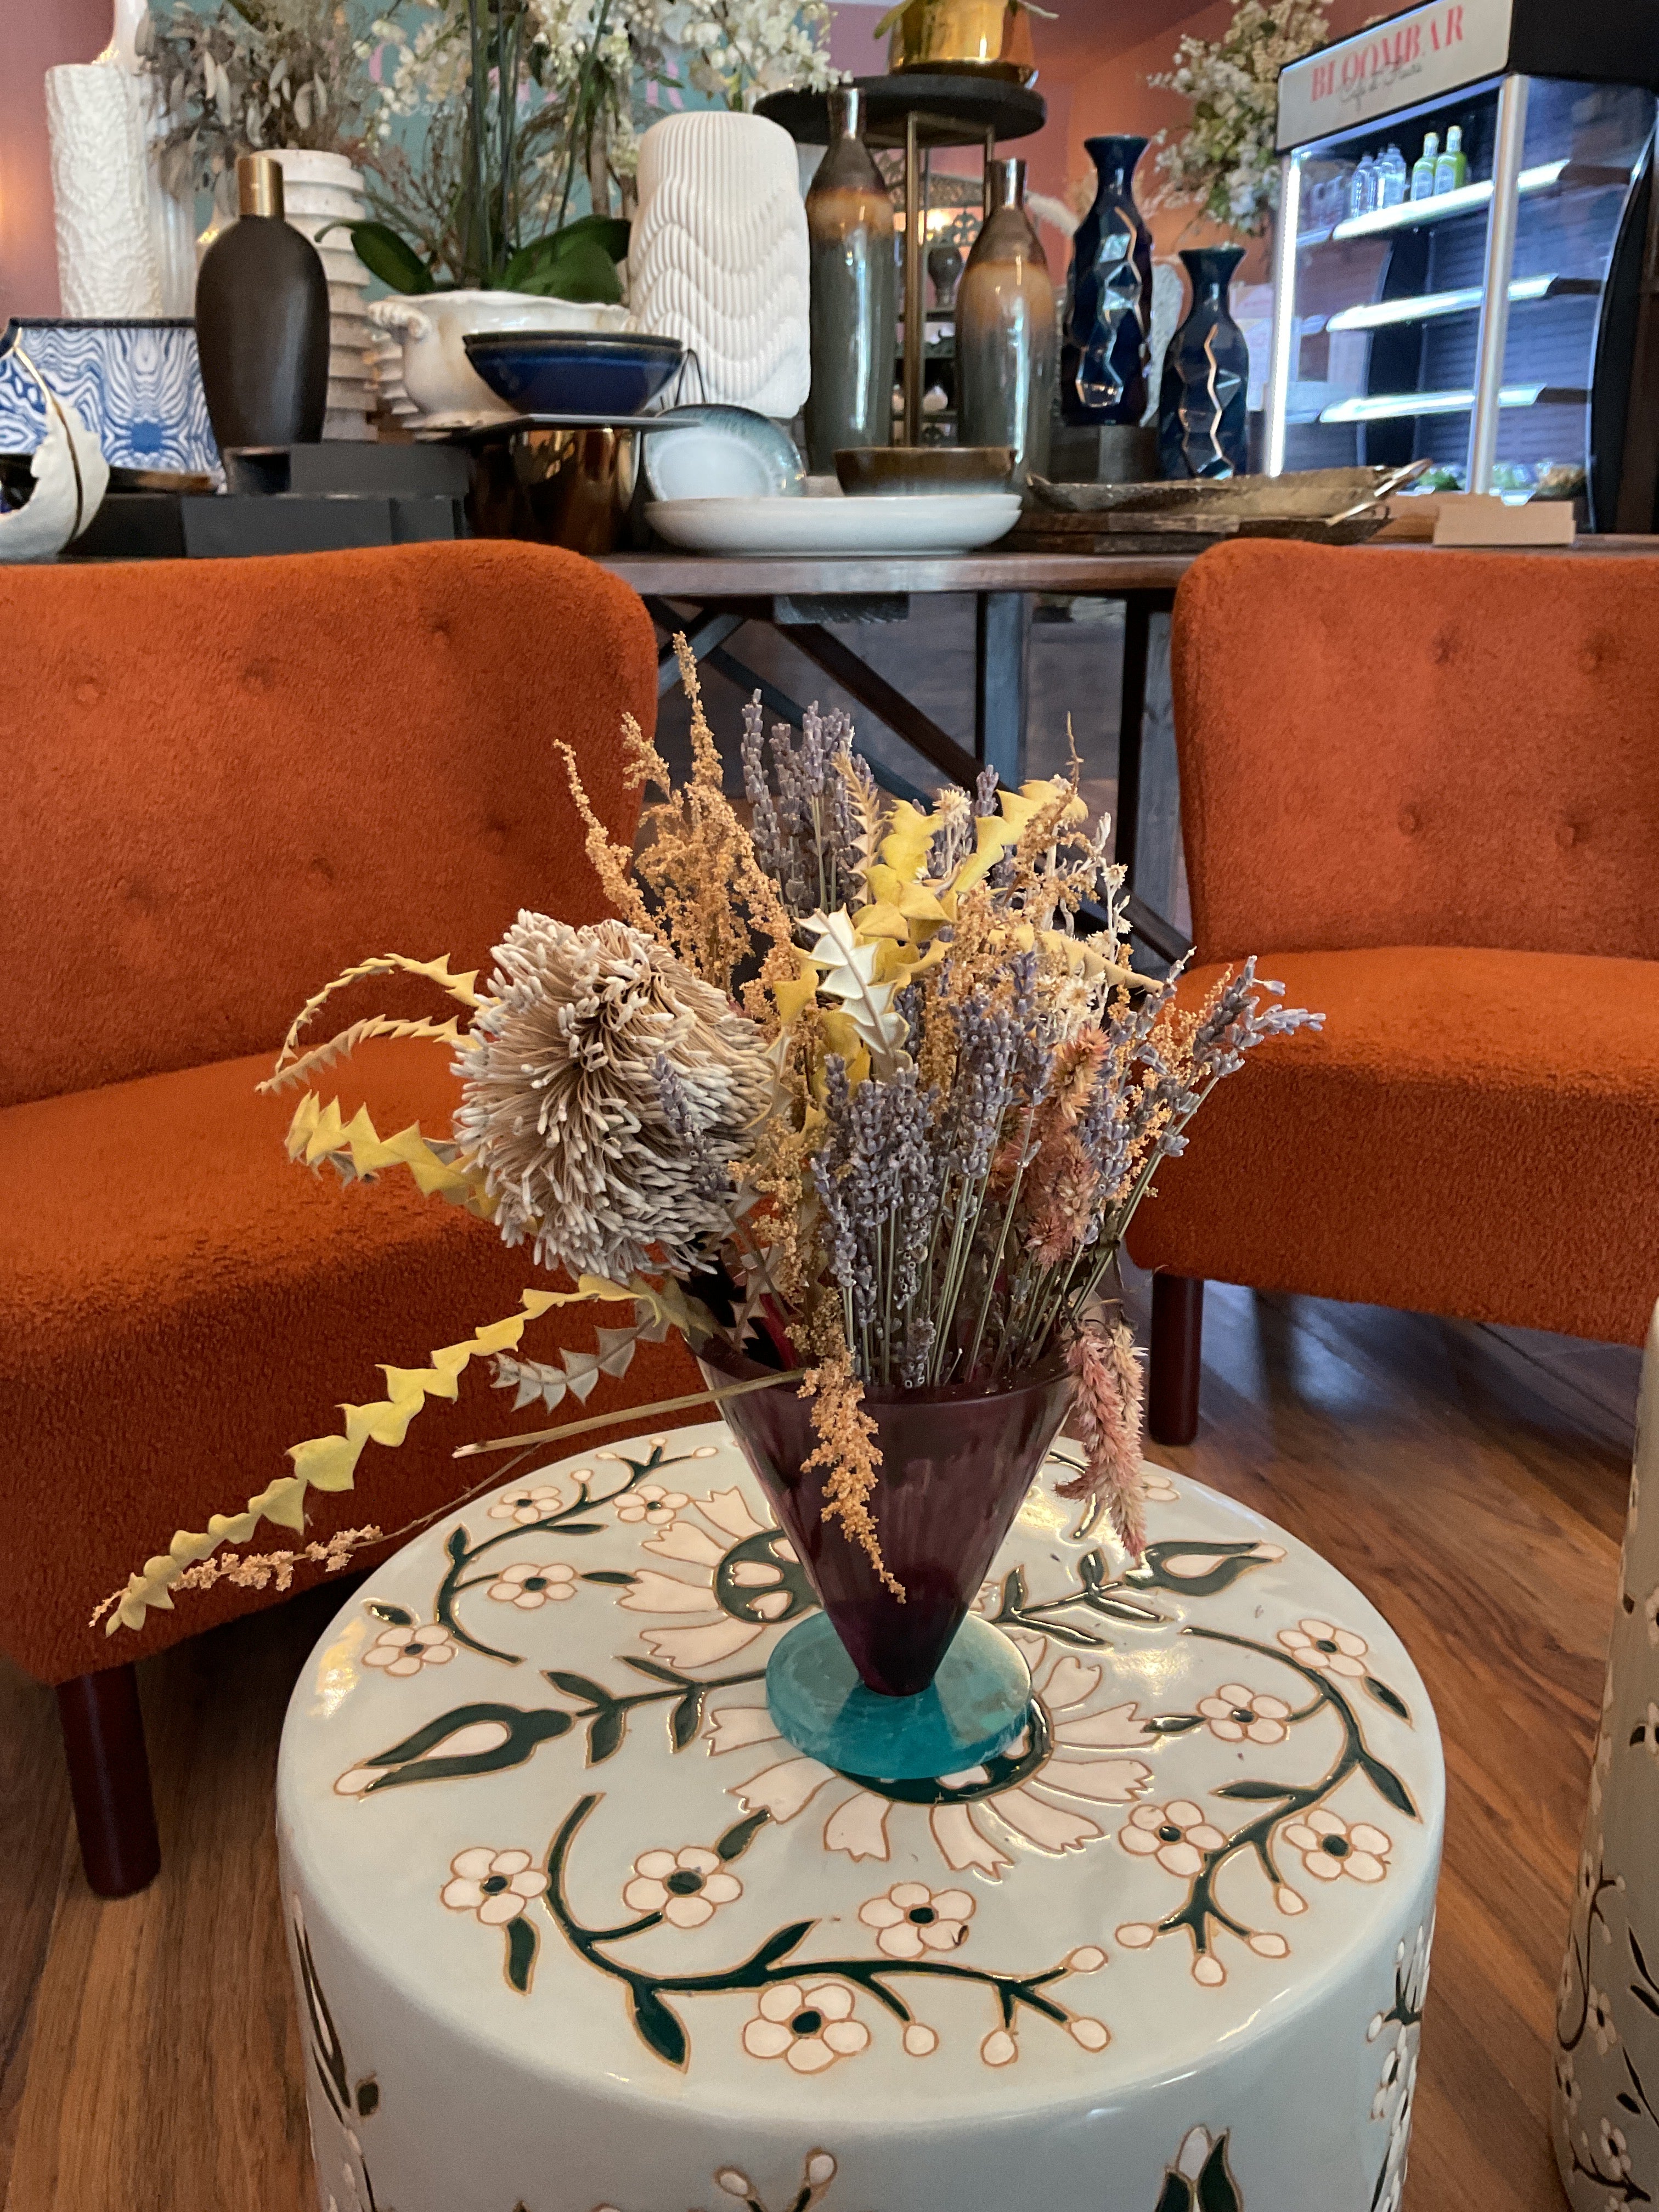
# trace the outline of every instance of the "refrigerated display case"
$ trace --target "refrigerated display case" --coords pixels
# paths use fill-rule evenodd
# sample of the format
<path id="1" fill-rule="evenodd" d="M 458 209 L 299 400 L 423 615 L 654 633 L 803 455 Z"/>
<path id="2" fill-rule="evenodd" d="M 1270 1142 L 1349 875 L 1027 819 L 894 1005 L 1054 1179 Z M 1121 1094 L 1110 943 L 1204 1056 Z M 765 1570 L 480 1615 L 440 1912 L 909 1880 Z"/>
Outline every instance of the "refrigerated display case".
<path id="1" fill-rule="evenodd" d="M 1582 490 L 1590 527 L 1609 528 L 1618 507 L 1650 228 L 1656 87 L 1659 87 L 1659 13 L 1644 0 L 1431 0 L 1308 57 L 1284 71 L 1278 88 L 1281 196 L 1275 240 L 1273 357 L 1266 398 L 1267 472 L 1347 463 L 1429 462 L 1428 484 L 1557 497 Z M 1446 155 L 1456 132 L 1465 167 Z"/>

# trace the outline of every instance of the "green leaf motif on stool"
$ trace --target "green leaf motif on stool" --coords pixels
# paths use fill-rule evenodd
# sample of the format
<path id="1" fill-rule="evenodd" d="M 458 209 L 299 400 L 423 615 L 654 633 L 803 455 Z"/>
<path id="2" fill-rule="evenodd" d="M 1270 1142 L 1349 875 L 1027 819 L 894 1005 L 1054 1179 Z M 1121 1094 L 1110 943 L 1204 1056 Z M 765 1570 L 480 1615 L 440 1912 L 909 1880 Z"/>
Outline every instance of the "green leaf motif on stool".
<path id="1" fill-rule="evenodd" d="M 1214 2137 L 1202 2126 L 1194 2128 L 1184 2139 L 1175 2162 L 1167 2171 L 1164 2185 L 1154 2212 L 1246 2212 L 1244 2197 L 1231 2172 L 1229 2161 L 1229 2134 L 1225 2131 Z"/>
<path id="2" fill-rule="evenodd" d="M 1279 1853 L 1295 1852 L 1308 1876 L 1324 1887 L 1347 1875 L 1364 1884 L 1385 1880 L 1393 1841 L 1368 1822 L 1345 1820 L 1328 1809 L 1328 1802 L 1351 1777 L 1359 1774 L 1394 1811 L 1417 1820 L 1414 1801 L 1399 1775 L 1370 1749 L 1345 1686 L 1361 1680 L 1389 1712 L 1409 1717 L 1404 1701 L 1368 1676 L 1364 1638 L 1323 1622 L 1307 1620 L 1279 1632 L 1274 1644 L 1197 1626 L 1184 1627 L 1182 1635 L 1246 1652 L 1293 1671 L 1313 1696 L 1298 1710 L 1231 1683 L 1224 1695 L 1201 1701 L 1199 1713 L 1158 1715 L 1146 1725 L 1160 1738 L 1189 1732 L 1200 1722 L 1222 1738 L 1282 1740 L 1291 1729 L 1324 1717 L 1337 1720 L 1340 1739 L 1327 1773 L 1311 1784 L 1281 1783 L 1265 1777 L 1241 1777 L 1211 1788 L 1212 1797 L 1266 1808 L 1228 1835 L 1203 1820 L 1197 1808 L 1181 1799 L 1164 1808 L 1139 1806 L 1118 1836 L 1131 1854 L 1151 1858 L 1190 1884 L 1185 1901 L 1158 1921 L 1120 1924 L 1117 1939 L 1130 1949 L 1146 1949 L 1163 1937 L 1185 1930 L 1192 1944 L 1192 1977 L 1205 1987 L 1219 1988 L 1227 1978 L 1217 1946 L 1223 1933 L 1236 1937 L 1260 1957 L 1285 1957 L 1290 1942 L 1276 1930 L 1254 1928 L 1220 1899 L 1217 1888 L 1224 1869 L 1247 1854 L 1266 1878 L 1279 1912 L 1294 1917 L 1307 1910 L 1307 1899 L 1285 1880 Z"/>

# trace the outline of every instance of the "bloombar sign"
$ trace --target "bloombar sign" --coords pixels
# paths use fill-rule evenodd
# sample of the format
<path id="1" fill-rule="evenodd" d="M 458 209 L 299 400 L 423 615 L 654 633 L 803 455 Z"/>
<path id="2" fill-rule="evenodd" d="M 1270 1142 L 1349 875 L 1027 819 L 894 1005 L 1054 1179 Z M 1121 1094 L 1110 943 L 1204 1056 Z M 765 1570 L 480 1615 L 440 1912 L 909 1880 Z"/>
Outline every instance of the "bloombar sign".
<path id="1" fill-rule="evenodd" d="M 1372 26 L 1355 36 L 1285 68 L 1279 82 L 1278 143 L 1282 151 L 1341 131 L 1504 71 L 1510 52 L 1512 0 L 1431 0 L 1430 3 Z"/>

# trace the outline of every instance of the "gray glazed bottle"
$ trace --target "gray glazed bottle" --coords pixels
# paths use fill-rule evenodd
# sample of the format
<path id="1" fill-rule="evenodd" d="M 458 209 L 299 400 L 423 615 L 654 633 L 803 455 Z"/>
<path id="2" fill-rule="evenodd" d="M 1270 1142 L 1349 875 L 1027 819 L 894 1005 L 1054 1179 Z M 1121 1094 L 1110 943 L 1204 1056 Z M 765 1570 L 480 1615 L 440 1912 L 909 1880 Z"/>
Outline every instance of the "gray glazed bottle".
<path id="1" fill-rule="evenodd" d="M 1024 209 L 1025 163 L 1010 158 L 988 164 L 993 209 L 972 250 L 957 295 L 956 320 L 959 442 L 970 447 L 1010 446 L 1015 451 L 1017 485 L 1033 474 L 1047 474 L 1058 348 L 1055 293 L 1042 246 Z"/>
<path id="2" fill-rule="evenodd" d="M 811 259 L 811 389 L 805 413 L 810 466 L 815 474 L 833 474 L 837 449 L 890 445 L 896 333 L 895 228 L 891 200 L 879 172 L 860 138 L 861 94 L 850 88 L 830 94 L 831 142 L 805 198 Z"/>
<path id="3" fill-rule="evenodd" d="M 321 436 L 326 404 L 330 333 L 328 287 L 321 259 L 307 239 L 285 222 L 282 167 L 267 154 L 237 160 L 240 219 L 220 234 L 204 258 L 196 284 L 196 327 L 202 376 L 210 419 L 220 450 L 318 442 Z"/>

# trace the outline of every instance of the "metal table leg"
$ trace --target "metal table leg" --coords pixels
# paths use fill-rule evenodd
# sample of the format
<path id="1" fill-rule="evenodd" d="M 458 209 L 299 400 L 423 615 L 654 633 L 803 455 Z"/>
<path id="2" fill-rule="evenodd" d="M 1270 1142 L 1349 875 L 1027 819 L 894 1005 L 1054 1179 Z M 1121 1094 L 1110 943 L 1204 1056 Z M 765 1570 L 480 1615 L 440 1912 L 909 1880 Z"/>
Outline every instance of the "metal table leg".
<path id="1" fill-rule="evenodd" d="M 1025 593 L 990 592 L 976 594 L 975 684 L 975 754 L 980 763 L 996 770 L 1002 785 L 1018 787 L 1024 775 L 1029 687 L 1029 598 Z"/>
<path id="2" fill-rule="evenodd" d="M 1139 817 L 1143 737 L 1152 610 L 1145 595 L 1127 597 L 1125 601 L 1125 625 L 1118 745 L 1116 811 L 1114 835 L 1114 859 L 1125 871 L 1125 888 L 1133 892 Z"/>

